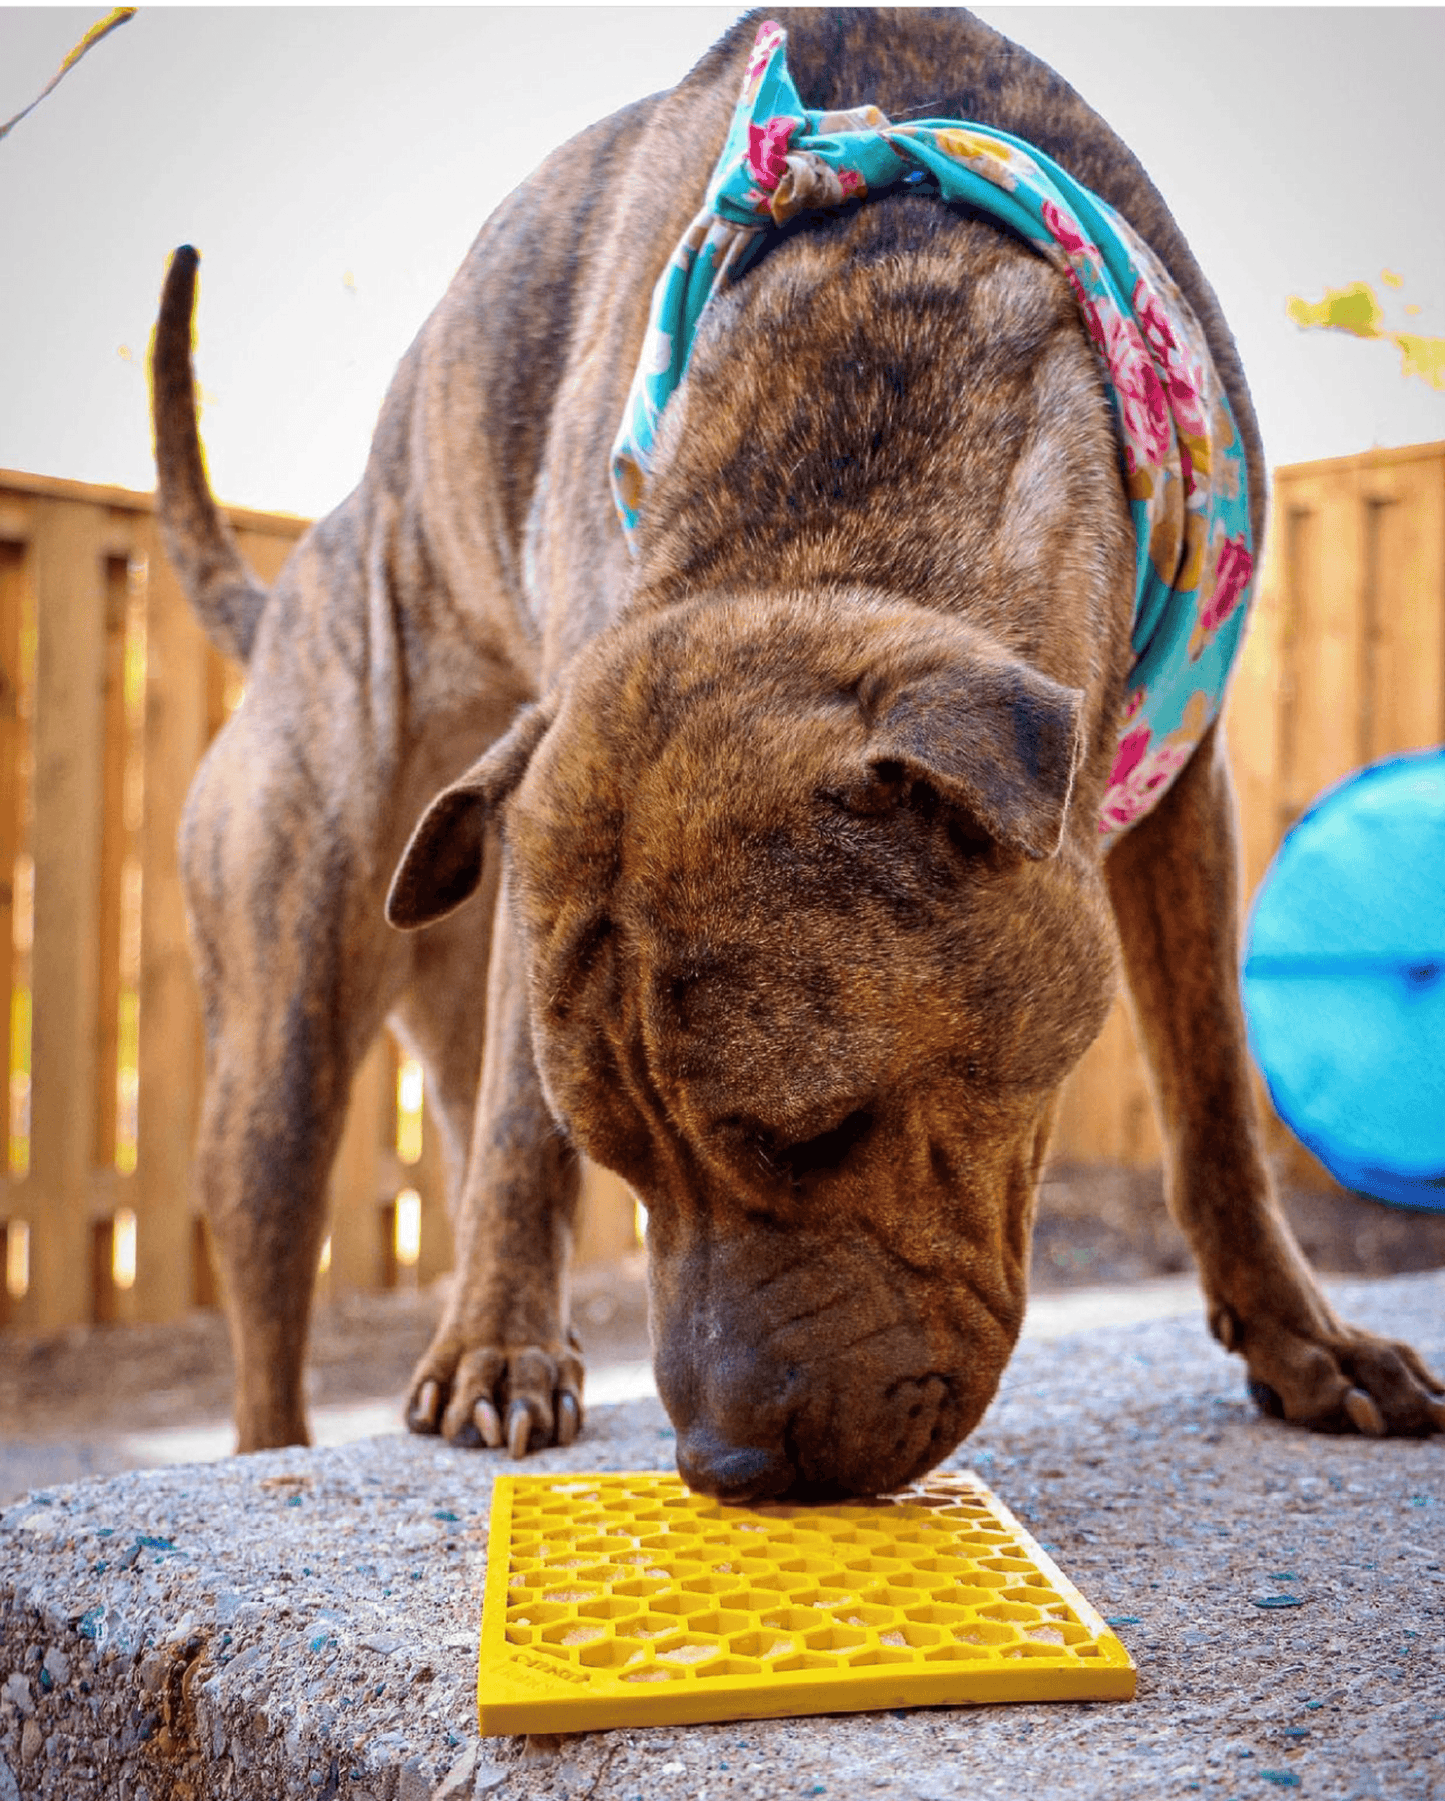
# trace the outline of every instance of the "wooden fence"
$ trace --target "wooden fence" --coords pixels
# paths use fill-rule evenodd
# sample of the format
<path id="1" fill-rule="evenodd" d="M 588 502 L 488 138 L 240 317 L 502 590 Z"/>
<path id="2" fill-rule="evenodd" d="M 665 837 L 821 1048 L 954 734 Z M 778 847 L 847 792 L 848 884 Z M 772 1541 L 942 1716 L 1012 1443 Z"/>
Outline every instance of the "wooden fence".
<path id="1" fill-rule="evenodd" d="M 174 849 L 183 798 L 201 752 L 240 694 L 241 674 L 206 645 L 160 548 L 151 495 L 0 472 L 0 1004 L 8 1004 L 8 1106 L 0 1109 L 0 1321 L 41 1328 L 92 1319 L 163 1320 L 215 1299 L 214 1277 L 190 1190 L 189 1161 L 202 1077 L 199 1026 Z M 1261 597 L 1229 705 L 1228 732 L 1242 806 L 1247 889 L 1253 890 L 1283 832 L 1323 788 L 1362 762 L 1445 738 L 1445 444 L 1278 471 Z M 450 1249 L 434 1136 L 427 1131 L 419 1073 L 385 1036 L 361 1070 L 334 1175 L 331 1237 L 319 1281 L 323 1293 L 428 1280 L 450 1265 Z M 1144 1076 L 1122 1004 L 1069 1086 L 1061 1111 L 1055 1161 L 1149 1165 L 1160 1150 Z M 635 1244 L 632 1199 L 615 1179 L 588 1171 L 579 1248 L 582 1259 L 614 1255 Z M 235 509 L 229 514 L 247 560 L 270 581 L 306 522 Z M 1327 1180 L 1279 1126 L 1275 1138 L 1300 1175 Z"/>
<path id="2" fill-rule="evenodd" d="M 1255 613 L 1230 693 L 1224 725 L 1240 803 L 1245 896 L 1252 895 L 1285 833 L 1322 791 L 1365 762 L 1445 741 L 1445 443 L 1284 467 L 1274 474 L 1271 516 Z M 1055 1162 L 1114 1163 L 1143 1168 L 1158 1163 L 1160 1146 L 1144 1070 L 1122 1000 L 1065 1091 L 1053 1151 Z M 1333 1186 L 1331 1178 L 1272 1115 L 1260 1083 L 1274 1149 L 1291 1179 L 1320 1187 Z"/>
<path id="3" fill-rule="evenodd" d="M 150 495 L 0 472 L 0 1003 L 6 1007 L 8 1104 L 0 1109 L 0 1321 L 40 1328 L 94 1319 L 164 1320 L 217 1296 L 203 1229 L 193 1209 L 188 1166 L 202 1079 L 200 1031 L 174 847 L 185 794 L 202 751 L 241 694 L 242 673 L 209 648 L 163 555 Z M 333 1179 L 332 1231 L 319 1278 L 322 1292 L 423 1282 L 449 1267 L 451 1254 L 435 1135 L 427 1130 L 420 1075 L 385 1034 L 361 1070 Z M 632 1203 L 619 1184 L 593 1174 L 585 1202 L 580 1254 L 605 1255 L 635 1244 Z M 244 555 L 264 580 L 272 580 L 306 520 L 234 509 L 229 514 Z"/>

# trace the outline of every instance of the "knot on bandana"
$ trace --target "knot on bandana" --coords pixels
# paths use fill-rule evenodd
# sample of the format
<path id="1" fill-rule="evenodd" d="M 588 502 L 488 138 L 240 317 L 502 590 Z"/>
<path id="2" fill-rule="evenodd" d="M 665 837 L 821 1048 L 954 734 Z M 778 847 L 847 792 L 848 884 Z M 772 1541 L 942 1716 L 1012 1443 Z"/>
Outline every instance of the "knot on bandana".
<path id="1" fill-rule="evenodd" d="M 1250 602 L 1254 570 L 1244 446 L 1200 324 L 1168 272 L 1126 220 L 1033 145 L 972 121 L 924 120 L 895 125 L 874 105 L 822 113 L 805 109 L 786 65 L 786 32 L 771 21 L 759 28 L 732 124 L 704 201 L 656 284 L 643 348 L 612 454 L 612 486 L 624 534 L 632 547 L 662 414 L 685 375 L 699 321 L 714 294 L 741 275 L 775 230 L 800 212 L 857 202 L 906 180 L 930 182 L 942 201 L 967 205 L 1018 236 L 1062 273 L 1074 292 L 1112 404 L 1137 548 L 1132 666 L 1113 768 L 1098 828 L 1106 842 L 1144 815 L 1173 782 L 1220 708 Z"/>
<path id="2" fill-rule="evenodd" d="M 788 152 L 789 139 L 805 121 L 780 114 L 760 125 L 750 124 L 746 162 L 758 189 L 747 196 L 765 208 L 774 225 L 780 226 L 801 211 L 827 208 L 866 197 L 867 185 L 862 171 L 843 162 L 834 162 L 813 148 Z M 874 129 L 889 123 L 879 109 L 871 106 L 821 116 L 829 134 Z"/>

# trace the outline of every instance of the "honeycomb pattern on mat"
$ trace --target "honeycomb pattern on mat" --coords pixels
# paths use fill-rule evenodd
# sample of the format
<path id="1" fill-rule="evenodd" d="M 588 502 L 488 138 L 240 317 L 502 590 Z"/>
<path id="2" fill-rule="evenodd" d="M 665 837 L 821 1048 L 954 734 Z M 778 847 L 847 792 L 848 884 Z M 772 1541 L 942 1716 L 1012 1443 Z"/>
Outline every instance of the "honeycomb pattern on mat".
<path id="1" fill-rule="evenodd" d="M 933 1476 L 892 1498 L 819 1507 L 730 1507 L 689 1491 L 675 1475 L 500 1476 L 494 1491 L 479 1671 L 479 1707 L 482 1733 L 565 1730 L 970 1701 L 1131 1698 L 1135 1666 L 1100 1616 L 978 1479 L 964 1474 Z"/>

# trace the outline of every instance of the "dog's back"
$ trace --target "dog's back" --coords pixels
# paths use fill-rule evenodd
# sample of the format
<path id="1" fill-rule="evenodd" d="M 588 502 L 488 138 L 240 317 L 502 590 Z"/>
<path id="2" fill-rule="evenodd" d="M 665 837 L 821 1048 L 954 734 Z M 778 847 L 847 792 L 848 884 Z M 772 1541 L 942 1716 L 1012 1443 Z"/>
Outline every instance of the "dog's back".
<path id="1" fill-rule="evenodd" d="M 1202 322 L 1247 448 L 1255 539 L 1262 537 L 1264 474 L 1254 414 L 1232 339 L 1213 293 L 1156 188 L 1116 135 L 1049 66 L 962 9 L 761 9 L 743 16 L 673 90 L 622 109 L 558 150 L 488 218 L 444 296 L 402 360 L 383 406 L 361 488 L 338 508 L 342 538 L 366 540 L 382 507 L 389 531 L 413 548 L 415 602 L 430 612 L 434 581 L 486 639 L 497 633 L 499 605 L 512 619 L 492 647 L 499 662 L 555 664 L 596 629 L 626 583 L 630 566 L 612 522 L 606 467 L 654 282 L 667 252 L 696 211 L 722 143 L 758 23 L 773 16 L 788 30 L 789 61 L 805 104 L 818 109 L 873 102 L 892 118 L 953 117 L 995 126 L 1033 142 L 1122 213 L 1159 255 Z M 162 509 L 170 550 L 204 620 L 237 605 L 238 571 L 208 600 L 221 529 L 200 483 L 191 392 L 178 378 L 187 354 L 188 293 L 157 345 L 157 439 Z M 569 594 L 566 620 L 555 617 L 556 593 L 579 564 L 592 573 L 585 592 Z M 511 670 L 519 696 L 536 682 L 536 666 Z M 229 651 L 237 644 L 223 620 L 213 632 Z M 825 216 L 809 227 L 826 233 L 840 223 Z"/>

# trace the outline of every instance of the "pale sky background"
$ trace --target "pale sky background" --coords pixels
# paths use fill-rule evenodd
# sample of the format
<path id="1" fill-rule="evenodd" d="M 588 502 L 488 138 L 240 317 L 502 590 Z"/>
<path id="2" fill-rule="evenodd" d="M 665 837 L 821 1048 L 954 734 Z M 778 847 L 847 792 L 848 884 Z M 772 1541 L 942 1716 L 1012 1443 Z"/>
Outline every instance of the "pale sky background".
<path id="1" fill-rule="evenodd" d="M 224 501 L 312 515 L 332 507 L 357 480 L 389 374 L 493 207 L 557 143 L 620 104 L 674 82 L 736 15 L 733 7 L 423 8 L 148 8 L 96 48 L 0 146 L 0 466 L 143 489 L 154 483 L 143 363 L 165 260 L 176 243 L 195 242 L 203 256 L 198 352 L 209 468 Z M 1393 346 L 1296 328 L 1285 316 L 1286 299 L 1365 279 L 1389 302 L 1391 324 L 1445 334 L 1445 9 L 983 7 L 982 16 L 1057 67 L 1133 146 L 1180 220 L 1236 331 L 1273 464 L 1445 437 L 1445 394 L 1401 375 Z M 28 104 L 104 6 L 93 9 L 0 7 L 0 119 Z M 1380 285 L 1385 267 L 1404 278 L 1396 294 Z"/>

